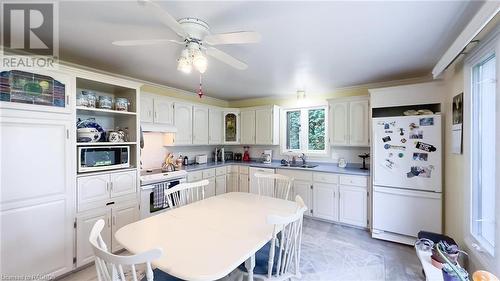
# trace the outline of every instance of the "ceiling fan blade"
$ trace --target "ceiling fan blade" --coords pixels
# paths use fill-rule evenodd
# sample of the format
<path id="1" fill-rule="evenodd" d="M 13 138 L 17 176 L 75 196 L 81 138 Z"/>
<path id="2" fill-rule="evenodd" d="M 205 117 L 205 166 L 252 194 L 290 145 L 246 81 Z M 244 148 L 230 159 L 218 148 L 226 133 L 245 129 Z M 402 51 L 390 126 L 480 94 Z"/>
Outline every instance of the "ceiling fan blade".
<path id="1" fill-rule="evenodd" d="M 261 36 L 258 32 L 250 31 L 241 31 L 239 32 L 224 33 L 207 35 L 204 39 L 205 42 L 210 45 L 234 44 L 240 44 L 257 43 L 261 41 Z"/>
<path id="2" fill-rule="evenodd" d="M 180 41 L 169 39 L 147 39 L 145 40 L 129 40 L 113 41 L 112 44 L 118 46 L 139 46 L 154 45 L 168 43 L 172 43 L 183 44 L 185 43 Z"/>
<path id="3" fill-rule="evenodd" d="M 207 47 L 206 50 L 207 55 L 211 56 L 235 68 L 240 70 L 244 70 L 248 68 L 248 65 L 241 61 L 222 51 L 213 47 Z"/>
<path id="4" fill-rule="evenodd" d="M 175 32 L 180 36 L 184 38 L 188 37 L 188 34 L 184 29 L 173 16 L 172 16 L 160 6 L 152 1 L 153 0 L 139 0 L 140 3 L 144 4 L 145 7 L 153 14 L 164 24 Z"/>

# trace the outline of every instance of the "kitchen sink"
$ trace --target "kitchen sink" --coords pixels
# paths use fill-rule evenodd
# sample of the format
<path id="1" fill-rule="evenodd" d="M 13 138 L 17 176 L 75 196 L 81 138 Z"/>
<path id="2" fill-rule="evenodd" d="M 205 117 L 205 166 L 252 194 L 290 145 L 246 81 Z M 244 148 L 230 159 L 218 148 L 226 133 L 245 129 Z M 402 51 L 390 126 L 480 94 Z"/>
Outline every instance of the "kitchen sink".
<path id="1" fill-rule="evenodd" d="M 287 165 L 281 165 L 284 166 L 290 167 L 303 168 L 313 168 L 319 166 L 316 164 L 291 164 Z"/>

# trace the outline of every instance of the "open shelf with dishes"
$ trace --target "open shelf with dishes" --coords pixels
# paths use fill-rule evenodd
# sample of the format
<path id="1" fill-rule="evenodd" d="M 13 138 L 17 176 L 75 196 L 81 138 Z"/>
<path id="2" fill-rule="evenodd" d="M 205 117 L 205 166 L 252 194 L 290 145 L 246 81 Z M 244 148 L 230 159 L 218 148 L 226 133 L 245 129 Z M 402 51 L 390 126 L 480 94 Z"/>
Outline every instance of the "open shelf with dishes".
<path id="1" fill-rule="evenodd" d="M 95 76 L 76 76 L 76 108 L 77 140 L 76 144 L 78 151 L 85 150 L 88 156 L 100 159 L 101 155 L 107 154 L 114 157 L 123 153 L 120 147 L 127 147 L 129 167 L 138 167 L 139 161 L 138 133 L 139 129 L 138 110 L 138 86 L 128 81 L 121 80 L 99 75 Z M 79 171 L 79 175 L 89 174 L 89 171 Z M 112 172 L 118 171 L 114 169 L 108 171 Z M 128 168 L 119 168 L 119 170 Z"/>

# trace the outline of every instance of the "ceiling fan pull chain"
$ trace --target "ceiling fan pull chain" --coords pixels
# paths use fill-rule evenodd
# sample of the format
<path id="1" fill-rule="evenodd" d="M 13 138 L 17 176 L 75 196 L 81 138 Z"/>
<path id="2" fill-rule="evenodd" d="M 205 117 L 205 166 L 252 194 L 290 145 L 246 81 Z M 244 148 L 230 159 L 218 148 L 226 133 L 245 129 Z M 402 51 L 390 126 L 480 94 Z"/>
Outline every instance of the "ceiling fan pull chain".
<path id="1" fill-rule="evenodd" d="M 200 99 L 202 98 L 204 94 L 202 88 L 202 74 L 200 73 L 199 87 L 198 94 L 198 95 Z"/>

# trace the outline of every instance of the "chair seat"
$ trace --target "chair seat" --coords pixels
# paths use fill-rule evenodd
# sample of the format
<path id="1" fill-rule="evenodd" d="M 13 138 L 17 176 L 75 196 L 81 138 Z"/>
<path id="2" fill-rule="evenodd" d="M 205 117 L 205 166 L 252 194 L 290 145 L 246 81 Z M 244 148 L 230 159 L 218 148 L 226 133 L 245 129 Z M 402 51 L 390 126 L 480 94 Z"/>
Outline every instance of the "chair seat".
<path id="1" fill-rule="evenodd" d="M 153 271 L 154 277 L 154 281 L 184 281 L 184 280 L 170 275 L 159 269 L 154 269 Z M 145 277 L 140 280 L 142 281 L 147 281 L 146 275 Z"/>
<path id="2" fill-rule="evenodd" d="M 271 246 L 271 242 L 266 243 L 261 249 L 256 252 L 255 257 L 255 264 L 254 271 L 253 269 L 254 274 L 265 275 L 268 273 L 268 265 L 269 257 Z M 275 246 L 275 258 L 273 262 L 273 269 L 272 274 L 276 274 L 278 258 L 277 260 L 277 254 L 279 250 L 279 247 Z M 247 268 L 246 270 L 245 265 L 243 262 L 238 268 L 243 271 L 247 273 Z"/>

